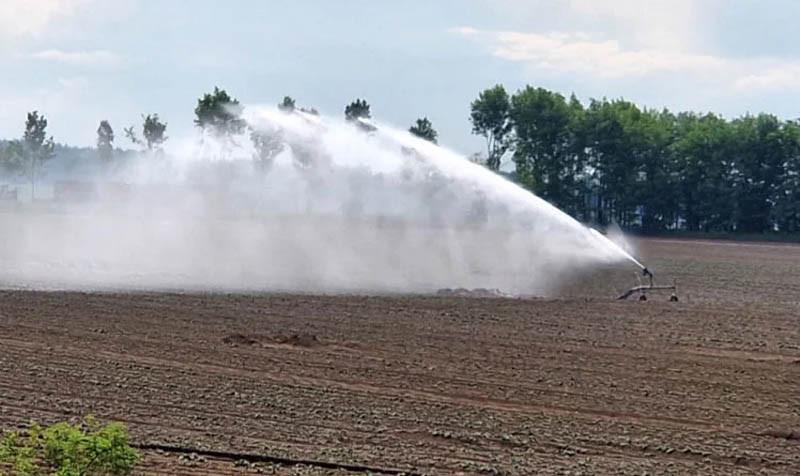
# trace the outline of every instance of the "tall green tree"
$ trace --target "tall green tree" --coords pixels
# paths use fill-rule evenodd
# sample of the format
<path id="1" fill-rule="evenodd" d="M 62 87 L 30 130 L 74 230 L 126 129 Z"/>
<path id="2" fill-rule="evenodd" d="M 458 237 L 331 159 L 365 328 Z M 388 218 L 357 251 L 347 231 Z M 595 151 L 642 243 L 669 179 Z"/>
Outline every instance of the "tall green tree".
<path id="1" fill-rule="evenodd" d="M 637 161 L 637 172 L 636 180 L 638 185 L 637 196 L 640 205 L 639 212 L 642 231 L 649 233 L 661 232 L 674 225 L 678 217 L 677 211 L 679 203 L 676 161 L 671 146 L 675 136 L 675 116 L 667 110 L 659 111 L 645 109 L 642 113 L 640 120 L 629 126 L 629 130 L 636 138 L 637 148 L 635 160 Z"/>
<path id="2" fill-rule="evenodd" d="M 772 219 L 779 230 L 783 232 L 794 233 L 800 232 L 800 121 L 788 121 L 783 125 L 782 140 L 785 148 L 784 152 L 785 160 L 779 182 L 774 189 L 773 196 L 771 200 L 774 204 Z"/>
<path id="3" fill-rule="evenodd" d="M 163 144 L 168 138 L 165 134 L 167 124 L 161 121 L 157 113 L 151 114 L 143 115 L 142 138 L 137 135 L 133 126 L 124 129 L 125 136 L 134 144 L 142 146 L 148 151 L 153 151 L 160 152 Z"/>
<path id="4" fill-rule="evenodd" d="M 761 114 L 757 116 L 747 116 L 734 120 L 732 124 L 738 144 L 735 160 L 735 192 L 737 208 L 737 230 L 750 233 L 769 231 L 773 228 L 771 221 L 773 202 L 776 187 L 780 184 L 788 157 L 782 122 L 773 115 Z"/>
<path id="5" fill-rule="evenodd" d="M 668 111 L 659 112 L 654 110 L 642 109 L 630 102 L 622 100 L 606 101 L 592 101 L 586 115 L 585 137 L 588 156 L 587 164 L 594 174 L 597 221 L 604 224 L 612 221 L 629 228 L 639 228 L 651 232 L 665 229 L 673 223 L 675 207 L 674 168 L 669 148 L 672 139 L 674 119 Z"/>
<path id="6" fill-rule="evenodd" d="M 676 113 L 646 109 L 624 100 L 591 100 L 586 108 L 573 96 L 567 99 L 555 92 L 529 86 L 512 95 L 508 112 L 509 132 L 503 146 L 513 150 L 517 181 L 579 219 L 604 224 L 615 222 L 626 228 L 634 228 L 650 233 L 681 229 L 704 232 L 800 232 L 800 121 L 786 121 L 765 113 L 728 120 L 712 114 Z M 503 92 L 501 86 L 484 91 L 472 105 L 473 132 L 489 137 L 494 131 L 488 124 L 495 124 L 503 132 L 503 114 L 497 112 L 490 121 L 485 111 L 503 111 Z"/>
<path id="7" fill-rule="evenodd" d="M 495 171 L 499 170 L 501 158 L 506 152 L 511 144 L 509 135 L 512 129 L 510 117 L 511 104 L 504 86 L 497 85 L 481 92 L 476 100 L 471 103 L 470 119 L 472 124 L 472 133 L 485 137 L 487 150 L 486 166 Z"/>
<path id="8" fill-rule="evenodd" d="M 436 144 L 438 135 L 437 131 L 433 127 L 431 121 L 426 117 L 415 120 L 417 122 L 409 128 L 409 132 L 413 135 Z"/>
<path id="9" fill-rule="evenodd" d="M 676 175 L 676 195 L 679 199 L 678 212 L 684 223 L 683 228 L 691 231 L 720 232 L 735 230 L 736 202 L 734 183 L 736 143 L 735 131 L 725 119 L 713 114 L 700 115 L 688 113 L 681 113 L 676 116 L 676 134 L 670 148 L 674 156 L 674 163 Z"/>
<path id="10" fill-rule="evenodd" d="M 365 100 L 361 99 L 357 99 L 345 107 L 345 116 L 346 120 L 350 121 L 354 121 L 358 119 L 371 119 L 370 105 Z"/>
<path id="11" fill-rule="evenodd" d="M 195 125 L 214 136 L 228 141 L 231 136 L 243 133 L 247 124 L 241 117 L 243 109 L 238 100 L 230 96 L 225 90 L 215 86 L 214 91 L 203 95 L 197 102 L 195 110 Z"/>
<path id="12" fill-rule="evenodd" d="M 25 172 L 31 184 L 31 197 L 35 200 L 35 189 L 37 180 L 44 163 L 53 158 L 55 145 L 52 136 L 47 137 L 47 127 L 48 123 L 47 119 L 36 111 L 28 113 L 22 143 L 23 145 L 24 157 L 26 163 Z"/>
<path id="13" fill-rule="evenodd" d="M 642 158 L 643 138 L 635 126 L 643 117 L 642 111 L 635 105 L 624 100 L 606 101 L 593 100 L 587 109 L 585 125 L 589 158 L 588 164 L 593 174 L 593 192 L 596 202 L 595 220 L 603 225 L 615 222 L 624 227 L 632 226 L 636 219 L 642 169 Z"/>
<path id="14" fill-rule="evenodd" d="M 143 134 L 148 150 L 160 149 L 168 138 L 165 134 L 167 124 L 159 119 L 158 114 L 148 115 L 144 117 L 143 128 Z"/>
<path id="15" fill-rule="evenodd" d="M 113 156 L 113 150 L 114 132 L 110 124 L 107 120 L 102 120 L 99 125 L 97 131 L 97 144 L 98 154 L 101 159 L 102 160 L 107 162 L 111 160 Z"/>
<path id="16" fill-rule="evenodd" d="M 515 145 L 514 160 L 518 176 L 522 183 L 546 200 L 572 213 L 576 212 L 578 196 L 575 192 L 575 182 L 578 175 L 582 170 L 579 161 L 579 151 L 576 147 L 577 141 L 575 111 L 562 95 L 542 89 L 528 86 L 514 95 L 511 100 L 511 121 L 515 134 Z"/>

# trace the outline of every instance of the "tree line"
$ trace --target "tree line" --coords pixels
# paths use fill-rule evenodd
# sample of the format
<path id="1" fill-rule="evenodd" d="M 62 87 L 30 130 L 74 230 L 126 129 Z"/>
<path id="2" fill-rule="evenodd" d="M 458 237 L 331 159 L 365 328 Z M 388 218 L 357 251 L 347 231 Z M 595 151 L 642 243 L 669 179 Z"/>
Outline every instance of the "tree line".
<path id="1" fill-rule="evenodd" d="M 214 138 L 222 145 L 222 153 L 227 154 L 236 146 L 235 137 L 249 130 L 250 136 L 255 152 L 253 159 L 261 166 L 267 168 L 284 147 L 279 131 L 266 131 L 250 128 L 241 117 L 242 108 L 238 100 L 231 96 L 223 89 L 215 87 L 213 92 L 204 94 L 196 102 L 194 123 L 204 134 Z M 35 188 L 38 177 L 45 163 L 55 157 L 53 136 L 47 136 L 48 120 L 36 110 L 28 113 L 22 139 L 0 142 L 0 171 L 19 174 L 25 177 L 31 186 L 31 197 L 35 199 Z M 166 122 L 162 121 L 157 113 L 143 115 L 140 131 L 133 126 L 123 128 L 124 135 L 132 145 L 157 157 L 163 155 L 163 146 L 168 139 Z M 115 154 L 115 132 L 108 120 L 101 120 L 97 129 L 96 145 L 98 158 L 106 163 L 112 161 Z M 371 119 L 370 105 L 363 99 L 357 99 L 344 108 L 345 119 L 366 130 L 374 130 L 373 126 L 363 120 Z M 409 129 L 410 133 L 423 139 L 436 143 L 438 135 L 428 118 L 420 118 Z M 295 100 L 287 95 L 278 105 L 278 109 L 286 113 L 299 112 L 315 115 L 319 114 L 315 108 L 298 107 Z M 297 155 L 302 155 L 303 150 L 296 150 Z M 299 157 L 298 162 L 304 162 L 304 157 Z"/>
<path id="2" fill-rule="evenodd" d="M 513 160 L 518 183 L 582 221 L 605 225 L 615 222 L 624 228 L 656 233 L 671 230 L 758 233 L 775 231 L 793 233 L 800 231 L 800 122 L 780 119 L 770 114 L 748 115 L 729 120 L 717 115 L 642 108 L 627 100 L 592 100 L 583 105 L 573 94 L 569 99 L 556 92 L 528 86 L 511 95 L 500 85 L 482 91 L 471 105 L 473 132 L 486 138 L 485 163 L 490 168 L 498 171 L 503 157 Z"/>
<path id="3" fill-rule="evenodd" d="M 470 106 L 471 131 L 485 139 L 485 148 L 478 160 L 496 173 L 510 159 L 516 182 L 580 220 L 601 225 L 616 223 L 626 229 L 652 233 L 674 230 L 710 232 L 800 232 L 800 123 L 766 114 L 749 115 L 729 120 L 717 115 L 643 108 L 623 99 L 594 99 L 584 104 L 575 97 L 529 86 L 510 94 L 499 84 L 480 92 Z M 242 120 L 240 102 L 217 86 L 197 100 L 194 124 L 206 135 L 220 141 L 224 155 L 237 145 L 234 138 L 248 131 L 256 162 L 267 169 L 285 146 L 278 131 L 253 130 Z M 35 110 L 28 114 L 22 139 L 0 144 L 0 168 L 20 173 L 30 181 L 33 190 L 43 164 L 53 157 L 54 138 L 47 135 L 47 119 Z M 133 126 L 123 128 L 124 135 L 133 145 L 158 157 L 167 139 L 167 124 L 156 114 L 143 115 L 139 131 Z M 369 102 L 358 98 L 344 108 L 344 119 L 367 131 L 373 129 Z M 97 128 L 97 154 L 102 161 L 113 161 L 115 133 L 110 123 L 103 119 Z M 409 132 L 435 144 L 439 136 L 429 118 L 421 117 L 409 128 Z M 318 114 L 316 109 L 297 106 L 295 99 L 287 96 L 277 106 L 282 111 Z M 297 149 L 298 161 L 304 163 L 303 151 Z"/>

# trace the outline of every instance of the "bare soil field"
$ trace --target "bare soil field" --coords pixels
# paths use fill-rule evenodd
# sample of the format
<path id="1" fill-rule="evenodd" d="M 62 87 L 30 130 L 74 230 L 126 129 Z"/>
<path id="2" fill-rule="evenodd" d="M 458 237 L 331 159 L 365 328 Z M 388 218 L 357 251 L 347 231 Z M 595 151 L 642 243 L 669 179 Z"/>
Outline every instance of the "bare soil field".
<path id="1" fill-rule="evenodd" d="M 681 302 L 669 303 L 666 295 L 653 295 L 648 302 L 614 300 L 615 295 L 635 282 L 631 268 L 604 270 L 582 277 L 555 299 L 391 296 L 387 297 L 2 291 L 0 295 L 0 428 L 12 429 L 35 419 L 44 423 L 88 415 L 125 422 L 145 457 L 139 474 L 579 474 L 800 474 L 800 246 L 643 239 L 638 249 L 660 282 L 677 282 Z"/>

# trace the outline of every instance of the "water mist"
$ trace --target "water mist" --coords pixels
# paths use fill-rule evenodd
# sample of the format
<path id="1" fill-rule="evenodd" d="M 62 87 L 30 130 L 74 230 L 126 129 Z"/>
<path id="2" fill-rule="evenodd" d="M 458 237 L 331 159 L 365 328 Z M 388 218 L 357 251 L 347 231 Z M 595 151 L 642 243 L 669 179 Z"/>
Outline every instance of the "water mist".
<path id="1" fill-rule="evenodd" d="M 255 161 L 247 135 L 228 142 L 210 138 L 175 141 L 163 156 L 145 155 L 114 163 L 84 180 L 91 183 L 92 198 L 18 205 L 0 210 L 0 224 L 5 232 L 0 245 L 0 284 L 7 287 L 223 290 L 380 293 L 387 292 L 434 292 L 440 288 L 497 288 L 509 293 L 548 295 L 571 273 L 597 265 L 635 259 L 609 239 L 589 229 L 535 195 L 455 153 L 384 124 L 346 121 L 297 112 L 285 113 L 268 107 L 247 107 L 244 116 L 251 128 L 279 142 L 278 152 L 270 161 Z"/>

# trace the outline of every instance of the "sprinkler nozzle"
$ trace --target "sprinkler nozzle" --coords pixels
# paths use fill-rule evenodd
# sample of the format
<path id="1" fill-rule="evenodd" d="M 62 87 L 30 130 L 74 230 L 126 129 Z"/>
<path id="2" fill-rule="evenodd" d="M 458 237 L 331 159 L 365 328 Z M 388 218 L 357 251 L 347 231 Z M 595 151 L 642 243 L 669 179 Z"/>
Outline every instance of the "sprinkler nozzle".
<path id="1" fill-rule="evenodd" d="M 646 277 L 649 277 L 650 285 L 651 286 L 653 285 L 653 281 L 654 277 L 652 272 L 646 267 L 643 267 L 642 271 L 642 275 Z"/>

